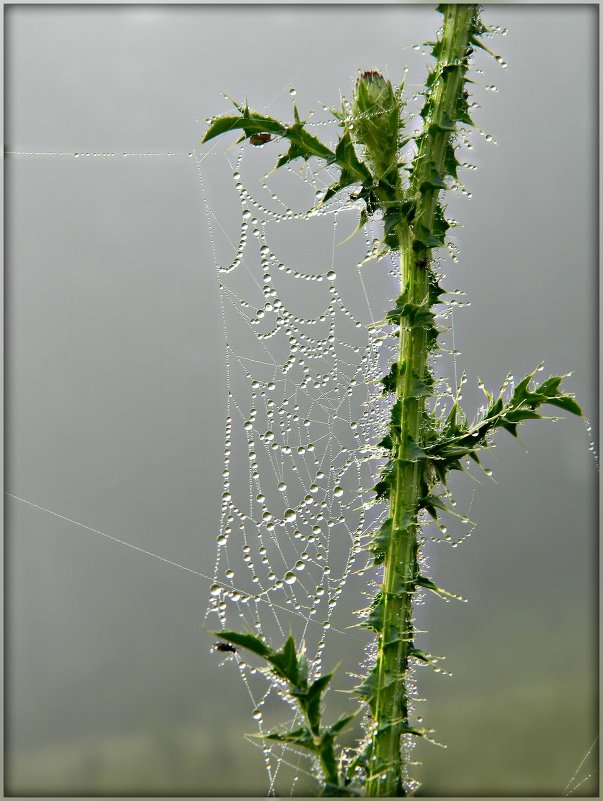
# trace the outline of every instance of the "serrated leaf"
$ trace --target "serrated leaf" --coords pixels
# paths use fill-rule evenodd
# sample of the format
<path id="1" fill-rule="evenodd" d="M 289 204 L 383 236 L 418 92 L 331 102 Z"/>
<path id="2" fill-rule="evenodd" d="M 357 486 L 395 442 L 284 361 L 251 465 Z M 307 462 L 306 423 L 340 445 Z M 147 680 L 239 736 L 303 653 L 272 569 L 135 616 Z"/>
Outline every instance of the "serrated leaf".
<path id="1" fill-rule="evenodd" d="M 356 715 L 354 714 L 343 716 L 331 726 L 329 728 L 330 734 L 335 735 L 339 733 L 353 720 Z"/>
<path id="2" fill-rule="evenodd" d="M 371 174 L 367 166 L 358 157 L 349 133 L 350 132 L 346 130 L 338 142 L 332 159 L 340 168 L 343 175 L 350 178 L 350 183 L 356 182 L 358 183 L 371 182 L 372 178 Z"/>
<path id="3" fill-rule="evenodd" d="M 409 200 L 389 206 L 385 212 L 383 220 L 384 224 L 384 233 L 386 238 L 390 233 L 394 233 L 395 229 L 401 222 L 405 221 L 409 223 L 413 221 L 415 210 L 415 205 L 413 201 Z"/>
<path id="4" fill-rule="evenodd" d="M 430 167 L 428 174 L 420 186 L 420 191 L 431 189 L 446 189 L 447 187 L 445 182 L 433 163 Z"/>
<path id="5" fill-rule="evenodd" d="M 389 373 L 380 380 L 384 387 L 384 392 L 389 393 L 395 392 L 398 375 L 398 371 L 399 369 L 398 364 L 399 363 L 395 362 L 391 365 Z"/>
<path id="6" fill-rule="evenodd" d="M 456 180 L 458 179 L 458 170 L 459 162 L 456 157 L 455 147 L 451 141 L 447 141 L 444 157 L 444 169 L 446 174 L 449 175 Z"/>
<path id="7" fill-rule="evenodd" d="M 378 531 L 374 536 L 371 542 L 370 549 L 375 557 L 375 564 L 380 564 L 385 557 L 391 539 L 393 528 L 393 521 L 391 517 L 388 517 L 384 522 Z"/>
<path id="8" fill-rule="evenodd" d="M 293 685 L 297 686 L 299 681 L 299 669 L 294 640 L 291 634 L 285 643 L 282 651 L 278 652 L 274 652 L 267 658 L 281 676 L 290 681 Z"/>
<path id="9" fill-rule="evenodd" d="M 514 423 L 530 419 L 542 419 L 541 415 L 531 409 L 523 407 L 524 408 L 512 409 L 506 412 L 505 413 L 503 418 L 505 422 Z"/>
<path id="10" fill-rule="evenodd" d="M 211 123 L 201 142 L 203 144 L 219 135 L 236 130 L 243 130 L 247 138 L 254 134 L 264 133 L 268 133 L 276 135 L 284 135 L 287 129 L 279 122 L 272 118 L 252 113 L 247 116 L 243 115 L 235 116 L 225 116 L 217 118 Z"/>
<path id="11" fill-rule="evenodd" d="M 567 395 L 563 395 L 553 398 L 548 398 L 545 402 L 563 409 L 577 416 L 582 416 L 582 410 L 578 403 L 574 399 Z"/>
<path id="12" fill-rule="evenodd" d="M 318 746 L 311 731 L 304 727 L 285 733 L 277 732 L 272 732 L 262 735 L 258 735 L 263 739 L 291 744 L 316 752 L 318 751 Z"/>
<path id="13" fill-rule="evenodd" d="M 317 734 L 320 726 L 321 712 L 320 707 L 323 693 L 327 687 L 332 678 L 332 674 L 325 674 L 314 681 L 310 686 L 304 696 L 299 695 L 300 704 L 304 710 L 309 724 L 312 731 Z"/>
<path id="14" fill-rule="evenodd" d="M 415 226 L 415 238 L 413 242 L 413 251 L 419 251 L 429 249 L 442 247 L 444 243 L 439 239 L 428 229 L 424 225 L 420 224 Z"/>
<path id="15" fill-rule="evenodd" d="M 430 397 L 433 393 L 433 380 L 427 379 L 425 380 L 420 378 L 413 372 L 407 394 L 405 399 L 412 398 Z"/>
<path id="16" fill-rule="evenodd" d="M 386 449 L 391 450 L 393 445 L 392 438 L 390 434 L 386 434 L 381 441 L 377 443 L 377 447 L 381 447 Z"/>
<path id="17" fill-rule="evenodd" d="M 238 632 L 225 630 L 220 632 L 214 632 L 215 636 L 232 644 L 246 649 L 267 660 L 273 652 L 260 638 L 252 634 L 242 634 Z"/>
<path id="18" fill-rule="evenodd" d="M 428 455 L 426 451 L 422 448 L 409 436 L 406 441 L 406 458 L 412 462 L 421 460 L 426 459 Z"/>
<path id="19" fill-rule="evenodd" d="M 380 591 L 369 608 L 369 613 L 366 619 L 362 622 L 363 627 L 367 628 L 379 633 L 383 630 L 384 612 L 384 597 Z"/>
<path id="20" fill-rule="evenodd" d="M 436 133 L 449 133 L 455 130 L 454 122 L 447 113 L 443 111 L 439 120 L 432 122 L 430 126 L 430 132 Z"/>
<path id="21" fill-rule="evenodd" d="M 362 683 L 352 691 L 361 698 L 368 704 L 373 715 L 375 711 L 377 683 L 376 666 L 369 673 Z"/>

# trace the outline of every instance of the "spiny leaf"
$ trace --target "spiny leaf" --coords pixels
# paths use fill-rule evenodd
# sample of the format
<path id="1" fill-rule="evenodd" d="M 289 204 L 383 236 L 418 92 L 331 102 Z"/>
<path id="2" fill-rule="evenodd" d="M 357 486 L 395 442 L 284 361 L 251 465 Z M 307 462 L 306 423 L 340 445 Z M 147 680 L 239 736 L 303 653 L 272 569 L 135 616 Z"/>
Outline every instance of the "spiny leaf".
<path id="1" fill-rule="evenodd" d="M 293 690 L 293 694 L 299 699 L 299 702 L 305 714 L 311 729 L 316 735 L 319 731 L 321 715 L 320 707 L 323 694 L 332 678 L 332 674 L 326 674 L 316 679 L 304 693 Z"/>
<path id="2" fill-rule="evenodd" d="M 378 564 L 382 563 L 385 557 L 388 547 L 390 543 L 393 529 L 393 521 L 391 517 L 388 517 L 384 522 L 377 533 L 374 536 L 371 542 L 370 549 L 375 558 L 373 563 Z"/>
<path id="3" fill-rule="evenodd" d="M 297 746 L 316 752 L 319 750 L 313 735 L 309 728 L 302 727 L 285 733 L 277 732 L 272 732 L 259 736 L 264 739 L 281 742 Z"/>
<path id="4" fill-rule="evenodd" d="M 260 638 L 252 634 L 242 634 L 238 632 L 225 630 L 220 632 L 214 632 L 215 636 L 228 642 L 248 650 L 265 659 L 269 659 L 273 652 Z"/>
<path id="5" fill-rule="evenodd" d="M 433 163 L 430 168 L 427 176 L 420 186 L 420 191 L 424 191 L 430 189 L 447 189 L 446 184 Z"/>
<path id="6" fill-rule="evenodd" d="M 337 721 L 329 727 L 329 731 L 330 731 L 332 735 L 338 734 L 340 732 L 353 720 L 357 713 L 349 715 L 343 716 Z"/>
<path id="7" fill-rule="evenodd" d="M 267 658 L 281 676 L 290 681 L 293 685 L 297 685 L 299 680 L 299 668 L 293 635 L 290 635 L 285 643 L 282 651 L 272 653 Z"/>
<path id="8" fill-rule="evenodd" d="M 429 249 L 442 247 L 445 243 L 435 236 L 433 232 L 421 224 L 417 224 L 414 229 L 415 237 L 413 244 L 413 249 L 415 252 Z"/>
<path id="9" fill-rule="evenodd" d="M 375 711 L 377 684 L 377 666 L 375 666 L 369 673 L 360 685 L 354 689 L 354 693 L 363 699 L 369 706 L 373 715 Z"/>
<path id="10" fill-rule="evenodd" d="M 381 379 L 381 383 L 383 384 L 384 388 L 384 392 L 388 393 L 395 392 L 398 375 L 399 366 L 397 362 L 394 362 L 391 366 L 388 374 Z"/>
<path id="11" fill-rule="evenodd" d="M 415 581 L 416 585 L 432 591 L 433 592 L 441 596 L 456 598 L 454 594 L 447 591 L 435 584 L 432 580 L 425 576 L 421 575 L 417 576 Z"/>
<path id="12" fill-rule="evenodd" d="M 379 592 L 369 608 L 369 614 L 362 624 L 366 628 L 370 629 L 378 633 L 383 630 L 384 610 L 384 599 L 383 594 Z"/>
<path id="13" fill-rule="evenodd" d="M 243 130 L 246 136 L 249 137 L 254 134 L 267 133 L 278 135 L 285 135 L 286 129 L 283 125 L 273 118 L 267 117 L 250 112 L 247 116 L 225 116 L 214 119 L 211 123 L 200 144 L 203 144 L 219 135 L 236 130 Z"/>

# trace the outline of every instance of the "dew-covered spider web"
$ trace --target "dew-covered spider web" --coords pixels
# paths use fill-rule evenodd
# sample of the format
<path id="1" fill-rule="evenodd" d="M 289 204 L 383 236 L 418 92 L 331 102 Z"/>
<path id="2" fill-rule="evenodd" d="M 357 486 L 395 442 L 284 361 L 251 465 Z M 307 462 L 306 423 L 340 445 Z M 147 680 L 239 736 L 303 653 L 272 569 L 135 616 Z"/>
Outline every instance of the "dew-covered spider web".
<path id="1" fill-rule="evenodd" d="M 217 274 L 224 331 L 227 386 L 223 490 L 216 563 L 206 620 L 209 629 L 252 632 L 279 649 L 289 634 L 305 646 L 312 679 L 333 669 L 348 653 L 356 670 L 342 669 L 339 688 L 349 692 L 365 673 L 372 654 L 372 636 L 358 627 L 361 610 L 375 594 L 378 575 L 367 552 L 369 537 L 387 514 L 386 504 L 374 504 L 373 484 L 385 453 L 376 446 L 386 430 L 391 402 L 382 398 L 380 380 L 397 354 L 391 326 L 384 326 L 383 317 L 401 289 L 398 256 L 381 250 L 382 226 L 377 218 L 355 234 L 360 208 L 353 194 L 320 205 L 321 196 L 337 175 L 310 162 L 273 171 L 277 142 L 255 147 L 246 142 L 196 156 Z M 225 657 L 236 663 L 248 691 L 259 734 L 300 726 L 294 705 L 275 679 L 242 651 Z M 286 766 L 296 769 L 292 785 L 307 770 L 298 754 L 284 745 L 252 740 L 263 748 L 272 794 Z M 455 395 L 465 380 L 459 377 L 458 386 L 439 385 L 440 402 Z M 457 543 L 443 524 L 431 538 Z M 348 713 L 359 705 L 348 694 L 338 701 Z M 453 306 L 447 305 L 441 317 L 450 317 Z M 323 126 L 320 132 L 327 139 L 330 130 Z M 448 356 L 455 365 L 453 343 Z M 456 541 L 468 536 L 465 528 Z"/>

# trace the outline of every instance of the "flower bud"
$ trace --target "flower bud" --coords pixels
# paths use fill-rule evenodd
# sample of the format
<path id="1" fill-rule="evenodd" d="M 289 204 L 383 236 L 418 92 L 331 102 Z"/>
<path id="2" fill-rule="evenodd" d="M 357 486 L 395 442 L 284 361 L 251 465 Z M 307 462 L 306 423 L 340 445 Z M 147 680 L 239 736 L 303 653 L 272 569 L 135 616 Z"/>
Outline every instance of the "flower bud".
<path id="1" fill-rule="evenodd" d="M 377 179 L 387 179 L 389 183 L 396 184 L 398 179 L 397 159 L 398 155 L 398 136 L 401 125 L 401 105 L 391 83 L 379 72 L 370 70 L 362 73 L 356 83 L 352 107 L 353 115 L 352 135 L 356 143 L 364 147 L 369 164 Z"/>

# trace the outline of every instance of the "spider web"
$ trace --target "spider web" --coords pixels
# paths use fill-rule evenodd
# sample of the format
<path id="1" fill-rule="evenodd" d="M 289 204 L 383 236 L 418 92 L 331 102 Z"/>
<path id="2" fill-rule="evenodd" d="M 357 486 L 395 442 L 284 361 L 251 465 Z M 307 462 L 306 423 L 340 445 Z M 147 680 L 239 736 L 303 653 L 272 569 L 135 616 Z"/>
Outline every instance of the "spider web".
<path id="1" fill-rule="evenodd" d="M 274 148 L 243 143 L 222 154 L 196 155 L 217 274 L 224 333 L 227 392 L 222 504 L 214 576 L 206 618 L 208 628 L 253 632 L 279 649 L 290 632 L 305 646 L 312 678 L 331 670 L 350 646 L 359 671 L 341 678 L 348 693 L 368 667 L 374 639 L 357 627 L 361 619 L 356 610 L 367 605 L 374 594 L 377 571 L 369 565 L 368 538 L 386 515 L 386 504 L 373 505 L 373 487 L 383 453 L 376 447 L 387 427 L 390 403 L 382 398 L 380 379 L 396 356 L 395 339 L 385 334 L 383 316 L 399 292 L 400 274 L 397 258 L 379 253 L 380 224 L 378 218 L 355 235 L 359 209 L 350 196 L 316 207 L 323 191 L 334 182 L 335 174 L 309 163 L 273 172 Z M 301 724 L 279 681 L 242 653 L 226 658 L 235 662 L 248 690 L 259 735 Z M 284 765 L 299 766 L 301 757 L 284 745 L 263 746 L 271 795 Z M 440 385 L 439 401 L 458 395 L 458 388 Z M 443 538 L 457 545 L 442 524 Z M 366 660 L 357 664 L 364 643 Z"/>
<path id="2" fill-rule="evenodd" d="M 397 265 L 381 258 L 370 264 L 370 288 L 364 278 L 365 261 L 374 256 L 378 231 L 366 231 L 344 242 L 355 229 L 358 213 L 352 206 L 334 202 L 319 210 L 309 211 L 335 176 L 307 165 L 266 176 L 274 161 L 274 148 L 242 145 L 237 152 L 197 159 L 202 186 L 229 183 L 235 204 L 224 217 L 207 208 L 218 280 L 226 350 L 227 399 L 221 523 L 207 620 L 212 629 L 252 630 L 279 648 L 291 630 L 297 643 L 305 643 L 312 678 L 333 667 L 351 633 L 345 629 L 358 622 L 340 602 L 345 585 L 363 605 L 361 576 L 368 563 L 363 543 L 383 511 L 370 506 L 375 467 L 366 457 L 384 427 L 387 409 L 378 397 L 377 383 L 383 371 L 384 342 L 373 322 L 384 313 L 376 298 L 392 297 L 397 276 Z M 247 687 L 260 734 L 274 727 L 275 707 L 285 707 L 275 714 L 282 724 L 294 714 L 277 682 L 237 654 L 236 663 Z M 282 766 L 294 760 L 299 768 L 299 755 L 282 748 L 264 748 L 271 794 Z M 355 630 L 354 647 L 368 640 Z"/>

